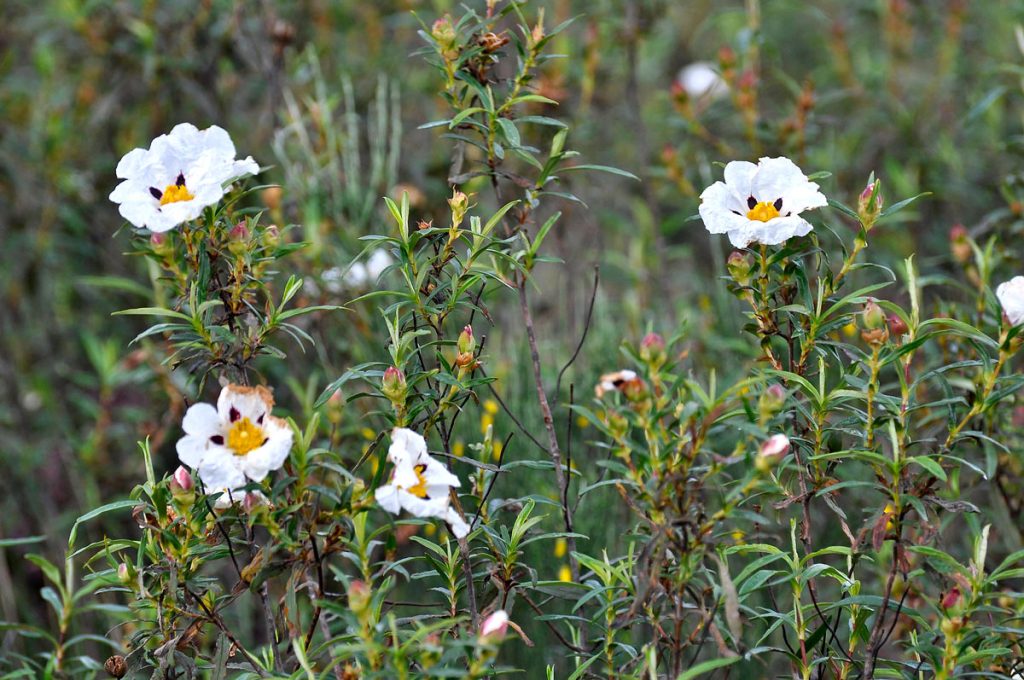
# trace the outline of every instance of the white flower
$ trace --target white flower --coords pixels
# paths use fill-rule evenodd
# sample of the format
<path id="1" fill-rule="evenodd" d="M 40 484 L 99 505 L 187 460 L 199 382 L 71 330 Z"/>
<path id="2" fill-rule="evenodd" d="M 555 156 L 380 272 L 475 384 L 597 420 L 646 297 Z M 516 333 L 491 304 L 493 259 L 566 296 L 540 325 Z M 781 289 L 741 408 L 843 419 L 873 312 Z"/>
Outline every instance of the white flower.
<path id="1" fill-rule="evenodd" d="M 450 488 L 461 486 L 460 480 L 441 463 L 428 455 L 426 441 L 422 436 L 406 428 L 395 428 L 392 433 L 392 443 L 389 449 L 388 458 L 395 466 L 389 484 L 379 487 L 375 492 L 376 499 L 383 509 L 397 515 L 404 509 L 417 517 L 436 517 L 448 522 L 454 535 L 461 539 L 469 533 L 469 527 L 461 517 L 450 505 Z"/>
<path id="2" fill-rule="evenodd" d="M 680 86 L 691 99 L 699 99 L 706 96 L 710 99 L 716 99 L 726 94 L 728 87 L 714 66 L 707 62 L 695 62 L 681 69 L 678 74 L 676 79 Z"/>
<path id="3" fill-rule="evenodd" d="M 1024 322 L 1024 276 L 1017 276 L 999 285 L 996 290 L 996 295 L 1009 322 L 1014 326 Z"/>
<path id="4" fill-rule="evenodd" d="M 199 216 L 204 208 L 217 203 L 225 193 L 224 184 L 246 175 L 257 174 L 260 168 L 251 156 L 243 160 L 235 160 L 236 150 L 227 132 L 215 125 L 201 131 L 191 124 L 183 123 L 174 127 L 171 132 L 154 139 L 149 149 L 136 148 L 125 155 L 118 164 L 115 175 L 123 180 L 110 195 L 110 200 L 119 204 L 120 215 L 139 228 L 147 228 L 153 232 L 164 232 Z"/>
<path id="5" fill-rule="evenodd" d="M 603 374 L 595 387 L 595 394 L 598 398 L 602 398 L 605 394 L 610 392 L 619 391 L 626 386 L 636 382 L 639 378 L 636 371 L 625 369 L 611 373 Z"/>
<path id="6" fill-rule="evenodd" d="M 370 256 L 366 263 L 357 262 L 352 265 L 344 275 L 344 283 L 353 288 L 363 288 L 375 283 L 387 267 L 391 265 L 392 261 L 391 257 L 385 249 L 377 249 Z"/>
<path id="7" fill-rule="evenodd" d="M 744 161 L 732 161 L 724 169 L 724 182 L 716 182 L 701 193 L 700 215 L 708 231 L 713 234 L 726 233 L 734 247 L 742 248 L 753 242 L 768 245 L 777 245 L 792 237 L 807 235 L 812 229 L 812 225 L 798 215 L 803 211 L 827 205 L 827 199 L 819 190 L 818 184 L 811 182 L 793 162 L 785 157 L 771 158 L 763 157 L 757 165 Z"/>
<path id="8" fill-rule="evenodd" d="M 186 435 L 177 442 L 177 451 L 180 461 L 196 470 L 205 487 L 206 493 L 224 492 L 216 504 L 222 507 L 242 499 L 243 495 L 239 489 L 251 481 L 260 482 L 273 470 L 280 468 L 289 455 L 293 440 L 293 432 L 285 421 L 270 414 L 274 402 L 270 391 L 263 386 L 251 387 L 229 384 L 221 391 L 216 408 L 208 403 L 193 404 L 185 415 L 182 425 Z"/>

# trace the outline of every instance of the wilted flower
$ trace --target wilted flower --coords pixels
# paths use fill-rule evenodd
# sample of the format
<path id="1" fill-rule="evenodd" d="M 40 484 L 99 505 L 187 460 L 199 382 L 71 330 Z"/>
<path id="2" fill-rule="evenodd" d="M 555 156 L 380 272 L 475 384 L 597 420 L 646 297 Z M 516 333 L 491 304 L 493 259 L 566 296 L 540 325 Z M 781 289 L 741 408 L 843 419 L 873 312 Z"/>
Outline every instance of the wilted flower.
<path id="1" fill-rule="evenodd" d="M 387 456 L 395 466 L 389 483 L 378 488 L 375 493 L 376 499 L 383 509 L 397 515 L 404 509 L 417 517 L 433 517 L 444 519 L 450 526 L 453 534 L 459 539 L 469 534 L 469 527 L 461 517 L 450 505 L 450 489 L 459 487 L 462 483 L 444 465 L 429 455 L 425 439 L 417 433 L 405 428 L 395 428 L 392 433 L 392 442 Z"/>
<path id="2" fill-rule="evenodd" d="M 699 212 L 708 231 L 713 234 L 726 233 L 734 247 L 742 248 L 754 243 L 777 245 L 792 237 L 807 235 L 812 229 L 812 225 L 798 215 L 803 211 L 828 205 L 826 197 L 820 193 L 818 184 L 810 181 L 790 159 L 783 157 L 774 158 L 762 157 L 757 165 L 744 161 L 731 161 L 724 170 L 724 182 L 716 182 L 702 192 Z"/>
<path id="3" fill-rule="evenodd" d="M 216 125 L 201 131 L 191 124 L 183 123 L 174 127 L 171 132 L 154 139 L 149 149 L 136 148 L 122 157 L 116 169 L 116 176 L 123 180 L 110 195 L 110 200 L 118 204 L 120 215 L 137 227 L 156 232 L 167 231 L 184 222 L 197 218 L 205 207 L 215 204 L 225 195 L 225 184 L 246 175 L 258 174 L 260 168 L 251 156 L 243 160 L 235 160 L 236 150 L 227 132 Z"/>
<path id="4" fill-rule="evenodd" d="M 1006 317 L 1013 326 L 1024 323 L 1024 276 L 1017 276 L 999 285 L 996 290 L 996 295 Z"/>
<path id="5" fill-rule="evenodd" d="M 677 76 L 676 81 L 681 89 L 690 99 L 700 99 L 704 97 L 711 99 L 718 99 L 727 93 L 728 87 L 712 63 L 704 62 L 695 62 L 681 69 Z"/>
<path id="6" fill-rule="evenodd" d="M 481 625 L 480 634 L 480 639 L 488 641 L 500 641 L 506 634 L 509 624 L 509 618 L 507 614 L 504 610 L 497 610 L 488 616 Z"/>
<path id="7" fill-rule="evenodd" d="M 180 461 L 196 470 L 208 493 L 224 492 L 217 502 L 218 507 L 230 505 L 229 492 L 233 494 L 249 481 L 260 482 L 273 470 L 280 468 L 289 455 L 293 440 L 293 432 L 285 421 L 270 414 L 274 401 L 270 391 L 263 386 L 251 387 L 229 384 L 222 389 L 216 407 L 206 403 L 193 404 L 185 415 L 182 425 L 186 435 L 177 442 L 177 451 Z M 243 500 L 235 494 L 234 501 Z"/>

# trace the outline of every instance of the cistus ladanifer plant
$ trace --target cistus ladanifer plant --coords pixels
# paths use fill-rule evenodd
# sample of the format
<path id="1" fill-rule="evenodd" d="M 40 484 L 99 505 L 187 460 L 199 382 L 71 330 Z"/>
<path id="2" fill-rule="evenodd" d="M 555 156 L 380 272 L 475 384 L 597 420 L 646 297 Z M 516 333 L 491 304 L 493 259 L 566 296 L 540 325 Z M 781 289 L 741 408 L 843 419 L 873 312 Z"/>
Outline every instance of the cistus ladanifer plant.
<path id="1" fill-rule="evenodd" d="M 1021 376 L 1016 372 L 1024 322 L 1024 276 L 1015 275 L 997 241 L 961 227 L 950 230 L 950 267 L 926 271 L 913 255 L 892 268 L 871 260 L 871 241 L 904 223 L 927 195 L 895 198 L 873 173 L 861 186 L 831 186 L 828 169 L 811 173 L 786 155 L 723 159 L 720 179 L 703 188 L 691 227 L 726 237 L 733 250 L 705 286 L 728 291 L 744 333 L 728 347 L 740 369 L 701 365 L 692 329 L 668 329 L 653 309 L 643 332 L 622 336 L 619 352 L 600 356 L 593 381 L 572 374 L 599 305 L 596 275 L 579 339 L 559 364 L 546 349 L 535 308 L 560 302 L 549 276 L 560 262 L 544 248 L 566 209 L 583 209 L 574 189 L 599 172 L 630 183 L 631 172 L 581 160 L 543 77 L 567 23 L 552 26 L 523 3 L 491 1 L 421 23 L 422 55 L 434 70 L 441 119 L 421 121 L 448 158 L 446 209 L 428 214 L 410 187 L 384 198 L 376 213 L 356 180 L 358 160 L 343 160 L 352 192 L 321 187 L 333 175 L 311 167 L 309 196 L 365 229 L 356 258 L 304 281 L 300 262 L 309 248 L 321 264 L 322 232 L 270 222 L 287 187 L 255 183 L 272 170 L 239 155 L 227 130 L 182 123 L 122 157 L 110 198 L 129 225 L 120 236 L 150 272 L 150 303 L 114 313 L 155 319 L 131 341 L 157 346 L 178 401 L 160 406 L 175 414 L 177 435 L 164 447 L 138 442 L 146 473 L 127 499 L 100 504 L 74 521 L 63 566 L 33 553 L 56 624 L 3 623 L 22 643 L 0 663 L 8 677 L 247 678 L 481 678 L 520 674 L 525 656 L 537 654 L 548 678 L 695 678 L 700 677 L 885 678 L 1024 677 L 1021 589 L 1024 551 L 998 528 L 1020 521 Z M 751 147 L 761 149 L 755 80 L 702 65 L 690 66 L 672 97 L 686 115 L 731 91 Z M 355 326 L 366 344 L 325 380 L 337 361 L 317 341 Z M 80 544 L 93 519 L 130 512 L 132 532 Z M 393 148 L 380 148 L 367 192 L 394 170 Z M 359 139 L 324 141 L 329 168 L 338 153 L 358 155 Z M 626 528 L 609 540 L 583 531 L 620 515 Z M 110 630 L 79 630 L 78 617 L 89 611 L 109 616 Z M 286 138 L 306 139 L 298 113 L 277 147 L 287 161 Z M 510 375 L 502 354 L 520 352 L 521 375 Z M 327 120 L 327 96 L 315 104 L 315 125 Z M 306 384 L 302 363 L 327 362 Z M 397 99 L 381 82 L 381 114 Z M 983 501 L 998 494 L 1009 523 Z M 807 86 L 799 99 L 805 116 L 813 103 Z"/>

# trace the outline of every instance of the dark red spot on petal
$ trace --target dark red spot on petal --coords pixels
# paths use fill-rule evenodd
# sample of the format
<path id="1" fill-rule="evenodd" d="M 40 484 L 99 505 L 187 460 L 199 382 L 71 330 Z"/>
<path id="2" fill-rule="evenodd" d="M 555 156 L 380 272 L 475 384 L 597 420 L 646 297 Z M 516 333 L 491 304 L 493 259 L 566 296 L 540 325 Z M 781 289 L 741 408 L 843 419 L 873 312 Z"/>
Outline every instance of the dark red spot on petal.
<path id="1" fill-rule="evenodd" d="M 239 411 L 234 407 L 230 407 L 229 417 L 231 422 L 235 422 L 239 419 L 240 415 Z"/>
<path id="2" fill-rule="evenodd" d="M 779 210 L 781 210 L 783 204 L 783 200 L 780 196 L 773 204 L 774 208 L 778 211 Z"/>
<path id="3" fill-rule="evenodd" d="M 176 179 L 176 186 L 181 187 L 185 185 L 185 179 L 183 175 L 180 171 Z"/>
<path id="4" fill-rule="evenodd" d="M 749 196 L 747 200 L 748 208 L 752 209 L 756 207 L 757 203 L 757 200 L 753 195 Z"/>
<path id="5" fill-rule="evenodd" d="M 217 445 L 224 445 L 224 440 L 223 436 L 219 435 L 215 435 L 210 437 L 211 442 Z"/>
<path id="6" fill-rule="evenodd" d="M 149 190 L 150 193 L 155 199 L 160 200 L 162 197 L 162 192 L 158 189 L 154 187 L 150 187 Z"/>

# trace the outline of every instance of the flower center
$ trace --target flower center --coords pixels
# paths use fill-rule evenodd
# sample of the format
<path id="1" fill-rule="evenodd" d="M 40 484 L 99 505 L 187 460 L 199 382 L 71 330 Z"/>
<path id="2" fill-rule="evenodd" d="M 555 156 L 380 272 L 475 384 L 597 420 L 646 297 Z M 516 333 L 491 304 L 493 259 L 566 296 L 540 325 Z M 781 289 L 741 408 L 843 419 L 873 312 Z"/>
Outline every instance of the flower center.
<path id="1" fill-rule="evenodd" d="M 163 192 L 159 202 L 161 206 L 171 203 L 191 200 L 195 198 L 188 190 L 186 186 L 183 184 L 176 184 L 168 185 Z"/>
<path id="2" fill-rule="evenodd" d="M 765 201 L 763 202 L 758 202 L 750 208 L 747 214 L 748 219 L 758 221 L 766 222 L 772 219 L 779 217 L 780 213 L 776 205 L 770 202 Z"/>
<path id="3" fill-rule="evenodd" d="M 428 495 L 426 489 L 427 482 L 423 474 L 426 469 L 426 465 L 420 464 L 413 467 L 418 481 L 416 485 L 405 489 L 407 492 L 421 499 L 428 499 Z"/>
<path id="4" fill-rule="evenodd" d="M 242 456 L 259 447 L 264 443 L 265 439 L 262 429 L 250 421 L 247 417 L 243 417 L 232 425 L 228 433 L 227 439 L 228 447 L 233 451 L 235 455 Z"/>

